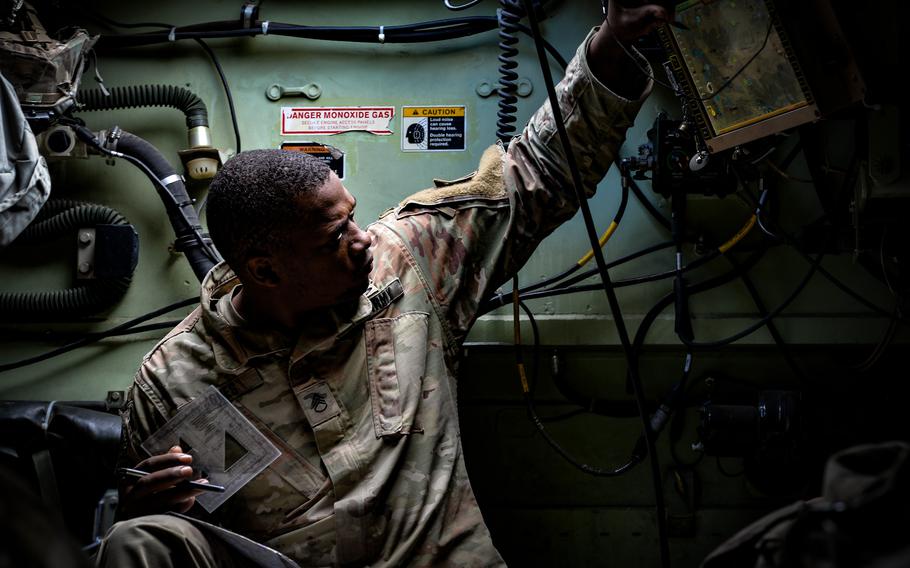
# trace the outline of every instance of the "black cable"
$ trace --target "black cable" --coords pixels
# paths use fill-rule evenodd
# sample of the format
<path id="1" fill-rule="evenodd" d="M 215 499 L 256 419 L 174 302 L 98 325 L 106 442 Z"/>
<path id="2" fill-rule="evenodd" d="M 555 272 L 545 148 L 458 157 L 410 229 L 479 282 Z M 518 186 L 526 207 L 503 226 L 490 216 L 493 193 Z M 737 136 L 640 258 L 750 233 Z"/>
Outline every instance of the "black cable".
<path id="1" fill-rule="evenodd" d="M 237 28 L 236 21 L 209 22 L 202 24 L 169 28 L 168 32 L 150 32 L 131 34 L 102 36 L 97 45 L 101 49 L 116 49 L 171 42 L 179 40 L 200 38 L 205 39 L 245 37 L 253 37 L 261 35 L 276 35 L 319 40 L 367 43 L 410 43 L 442 41 L 475 35 L 496 29 L 498 25 L 497 18 L 489 16 L 473 16 L 401 25 L 382 26 L 308 26 L 268 21 L 258 21 L 248 28 Z"/>
<path id="2" fill-rule="evenodd" d="M 559 274 L 524 288 L 519 291 L 522 293 L 538 289 L 551 285 L 569 276 L 578 270 L 588 262 L 592 253 L 590 251 L 578 261 L 573 266 Z M 623 218 L 627 208 L 629 193 L 629 189 L 628 185 L 624 183 L 622 187 L 620 203 L 618 208 L 605 235 L 608 239 L 616 229 Z M 604 247 L 607 241 L 604 241 Z"/>
<path id="3" fill-rule="evenodd" d="M 533 398 L 533 391 L 526 382 L 519 321 L 518 316 L 519 306 L 529 316 L 534 334 L 535 348 L 535 354 L 539 356 L 539 331 L 532 313 L 522 302 L 513 303 L 514 327 L 515 338 L 514 342 L 516 363 L 522 384 L 522 393 L 528 410 L 529 418 L 547 443 L 562 457 L 573 466 L 589 475 L 600 477 L 613 477 L 621 475 L 627 472 L 644 458 L 643 447 L 641 440 L 636 445 L 629 460 L 617 468 L 606 469 L 586 464 L 579 461 L 567 451 L 550 435 L 536 411 Z M 513 280 L 513 290 L 518 288 L 517 275 Z"/>
<path id="4" fill-rule="evenodd" d="M 233 98 L 231 90 L 221 65 L 214 52 L 202 38 L 195 38 L 195 41 L 201 46 L 212 62 L 216 69 L 221 81 L 226 97 L 228 104 L 235 137 L 236 151 L 238 154 L 242 151 L 241 146 L 241 137 Z"/>
<path id="5" fill-rule="evenodd" d="M 612 261 L 607 264 L 608 268 L 613 268 L 657 251 L 673 246 L 672 240 L 655 244 Z M 552 285 L 575 273 L 582 266 L 576 265 L 560 274 L 529 286 L 525 287 L 520 290 L 523 299 L 529 299 L 524 294 Z M 482 314 L 511 303 L 510 297 L 511 292 L 497 294 L 486 301 L 480 311 Z M 586 273 L 585 277 L 578 280 L 583 280 L 597 273 L 595 269 Z M 654 275 L 642 278 L 653 278 L 659 275 Z M 656 280 L 665 277 L 662 273 Z"/>
<path id="6" fill-rule="evenodd" d="M 459 11 L 467 9 L 479 4 L 481 0 L 470 0 L 463 4 L 459 5 L 453 5 L 450 0 L 444 0 L 444 4 L 447 9 L 454 11 Z"/>
<path id="7" fill-rule="evenodd" d="M 662 226 L 669 231 L 671 227 L 670 220 L 665 217 L 653 204 L 643 192 L 631 175 L 625 174 L 628 178 L 629 185 L 632 192 L 647 212 Z"/>
<path id="8" fill-rule="evenodd" d="M 674 268 L 663 272 L 617 280 L 613 283 L 614 287 L 625 287 L 675 277 L 678 271 Z M 719 251 L 715 250 L 705 255 L 698 258 L 680 268 L 681 273 L 687 273 L 711 261 L 720 256 Z M 589 278 L 597 274 L 597 270 L 590 270 L 577 275 L 562 282 L 562 286 L 570 286 Z M 524 299 L 528 299 L 534 297 L 532 294 Z M 673 244 L 661 248 L 669 248 Z"/>
<path id="9" fill-rule="evenodd" d="M 574 191 L 580 206 L 595 260 L 600 271 L 604 290 L 614 318 L 616 327 L 627 361 L 628 369 L 639 410 L 650 466 L 655 499 L 657 530 L 659 536 L 661 565 L 667 567 L 670 563 L 664 499 L 663 495 L 660 468 L 657 458 L 653 435 L 650 428 L 649 418 L 645 409 L 645 398 L 633 355 L 630 341 L 616 293 L 612 285 L 603 252 L 600 248 L 593 218 L 586 200 L 583 183 L 565 127 L 543 44 L 538 40 L 541 36 L 536 15 L 533 9 L 532 0 L 522 0 L 534 36 L 539 60 L 547 90 L 554 121 L 572 176 Z"/>
<path id="10" fill-rule="evenodd" d="M 815 273 L 824 255 L 823 253 L 819 253 L 813 261 L 808 272 L 788 297 L 766 315 L 741 331 L 728 337 L 721 339 L 708 342 L 700 342 L 688 341 L 684 338 L 680 337 L 681 341 L 690 348 L 703 350 L 714 349 L 727 345 L 745 337 L 756 331 L 765 325 L 789 306 L 804 289 Z"/>
<path id="11" fill-rule="evenodd" d="M 806 375 L 793 356 L 787 344 L 780 333 L 772 319 L 769 319 L 766 324 L 768 330 L 784 359 L 800 383 L 806 383 Z M 748 273 L 744 271 L 740 274 L 740 278 L 760 314 L 763 318 L 767 317 L 768 311 L 755 285 Z M 726 260 L 735 268 L 738 268 L 738 262 L 733 256 L 725 255 Z"/>
<path id="12" fill-rule="evenodd" d="M 541 38 L 546 49 L 553 58 L 563 69 L 567 69 L 568 65 L 568 62 L 555 47 L 550 42 L 543 38 Z M 532 39 L 534 37 L 532 32 L 528 27 L 516 22 L 513 26 L 525 34 Z"/>
<path id="13" fill-rule="evenodd" d="M 58 348 L 39 355 L 13 362 L 0 365 L 0 373 L 38 363 L 114 335 L 121 335 L 123 331 L 133 328 L 139 324 L 182 307 L 199 303 L 198 297 L 193 297 L 171 304 L 145 314 L 105 331 L 89 334 L 80 339 Z M 146 325 L 144 331 L 155 328 Z M 159 325 L 170 324 L 173 322 L 165 322 Z"/>
<path id="14" fill-rule="evenodd" d="M 147 27 L 153 27 L 169 29 L 173 27 L 169 24 L 157 22 L 132 23 L 120 22 L 112 19 L 92 9 L 87 2 L 79 1 L 78 3 L 85 9 L 86 9 L 89 16 L 102 22 L 110 27 L 117 27 L 131 29 Z"/>
<path id="15" fill-rule="evenodd" d="M 830 282 L 841 291 L 872 311 L 888 318 L 895 318 L 895 311 L 883 308 L 875 304 L 848 286 L 822 266 L 818 265 L 815 269 Z M 796 238 L 782 227 L 774 219 L 769 219 L 777 236 L 800 255 L 807 263 L 812 264 L 813 262 L 808 253 L 802 250 Z M 844 186 L 849 185 L 848 181 L 854 177 L 858 167 L 858 161 L 854 159 L 851 163 L 844 181 Z M 796 148 L 802 147 L 801 141 L 788 155 L 783 163 L 787 166 L 796 156 Z M 910 324 L 910 319 L 899 315 L 895 319 L 904 324 Z M 754 201 L 754 197 L 748 193 L 744 194 Z M 824 202 L 821 207 L 825 209 Z"/>
<path id="16" fill-rule="evenodd" d="M 124 336 L 138 334 L 150 331 L 155 331 L 163 329 L 172 329 L 181 323 L 181 320 L 170 320 L 161 322 L 149 324 L 142 326 L 138 326 L 125 330 L 119 332 L 106 334 L 105 337 Z"/>
<path id="17" fill-rule="evenodd" d="M 699 97 L 699 101 L 706 102 L 716 97 L 732 83 L 762 52 L 766 47 L 773 28 L 773 20 L 769 14 L 769 24 L 763 43 L 755 53 L 728 79 L 717 89 L 707 97 Z"/>

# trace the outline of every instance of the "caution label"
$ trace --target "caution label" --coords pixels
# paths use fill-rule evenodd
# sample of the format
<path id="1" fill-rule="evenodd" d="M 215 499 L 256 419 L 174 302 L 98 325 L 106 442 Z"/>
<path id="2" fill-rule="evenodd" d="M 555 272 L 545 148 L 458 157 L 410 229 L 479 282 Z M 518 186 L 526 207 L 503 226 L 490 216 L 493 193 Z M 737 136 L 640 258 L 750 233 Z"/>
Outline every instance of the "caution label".
<path id="1" fill-rule="evenodd" d="M 317 134 L 328 135 L 351 131 L 364 131 L 379 135 L 388 135 L 392 133 L 390 126 L 395 113 L 395 108 L 390 106 L 380 107 L 283 107 L 281 117 L 281 135 L 310 134 Z"/>
<path id="2" fill-rule="evenodd" d="M 325 162 L 336 174 L 340 179 L 344 180 L 345 166 L 345 153 L 339 149 L 333 146 L 316 142 L 284 142 L 280 145 L 282 150 L 302 152 L 315 157 Z"/>
<path id="3" fill-rule="evenodd" d="M 404 152 L 431 151 L 465 151 L 466 137 L 465 106 L 424 106 L 418 107 L 404 106 L 402 110 L 402 118 L 401 131 L 402 138 L 401 147 Z"/>

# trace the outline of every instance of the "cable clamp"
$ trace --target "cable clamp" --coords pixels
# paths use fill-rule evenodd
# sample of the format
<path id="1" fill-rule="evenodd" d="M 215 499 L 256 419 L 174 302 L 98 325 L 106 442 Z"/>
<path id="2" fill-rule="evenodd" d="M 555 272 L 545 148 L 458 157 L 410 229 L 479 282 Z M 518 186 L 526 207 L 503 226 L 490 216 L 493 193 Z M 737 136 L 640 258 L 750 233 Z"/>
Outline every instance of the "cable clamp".
<path id="1" fill-rule="evenodd" d="M 183 182 L 183 177 L 175 173 L 160 180 L 163 185 L 167 186 L 177 182 Z"/>
<path id="2" fill-rule="evenodd" d="M 172 27 L 169 32 L 168 35 L 168 41 L 173 43 L 176 39 L 176 27 Z"/>
<path id="3" fill-rule="evenodd" d="M 261 24 L 261 29 L 262 35 L 268 35 L 268 31 L 270 23 L 269 21 L 263 21 Z"/>
<path id="4" fill-rule="evenodd" d="M 379 29 L 378 40 L 380 44 L 384 44 L 385 42 L 384 26 L 380 24 Z"/>
<path id="5" fill-rule="evenodd" d="M 107 156 L 105 161 L 107 165 L 112 166 L 115 164 L 114 158 L 118 157 L 117 147 L 122 134 L 122 130 L 119 126 L 115 125 L 107 132 L 102 143 L 98 146 L 104 151 L 105 149 Z"/>

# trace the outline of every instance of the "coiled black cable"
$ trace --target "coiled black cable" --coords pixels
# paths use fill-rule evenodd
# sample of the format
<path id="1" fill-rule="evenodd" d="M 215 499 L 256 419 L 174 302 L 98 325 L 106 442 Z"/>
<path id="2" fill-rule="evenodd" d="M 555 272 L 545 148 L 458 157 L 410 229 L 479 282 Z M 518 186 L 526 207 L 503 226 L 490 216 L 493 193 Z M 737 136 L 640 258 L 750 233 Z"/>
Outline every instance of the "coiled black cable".
<path id="1" fill-rule="evenodd" d="M 515 70 L 518 64 L 515 58 L 519 52 L 516 46 L 518 39 L 516 35 L 522 12 L 521 7 L 511 0 L 500 0 L 500 8 L 497 12 L 499 27 L 499 36 L 500 40 L 498 44 L 500 51 L 498 58 L 499 65 L 498 104 L 496 137 L 507 146 L 516 131 L 515 127 L 517 107 L 517 83 L 519 76 Z"/>

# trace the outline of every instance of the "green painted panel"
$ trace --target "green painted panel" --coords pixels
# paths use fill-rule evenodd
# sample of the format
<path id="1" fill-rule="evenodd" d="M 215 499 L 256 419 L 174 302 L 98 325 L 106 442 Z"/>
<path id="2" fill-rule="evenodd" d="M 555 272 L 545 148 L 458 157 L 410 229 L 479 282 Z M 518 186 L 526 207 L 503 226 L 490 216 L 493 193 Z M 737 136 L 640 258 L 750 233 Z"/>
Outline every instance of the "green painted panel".
<path id="1" fill-rule="evenodd" d="M 497 33 L 493 31 L 474 37 L 440 43 L 368 45 L 313 41 L 274 36 L 211 40 L 232 87 L 245 148 L 278 147 L 283 141 L 309 139 L 334 144 L 347 152 L 347 185 L 359 200 L 361 221 L 370 219 L 405 196 L 431 184 L 432 178 L 455 178 L 473 170 L 484 148 L 494 141 L 496 97 L 482 98 L 474 91 L 479 84 L 497 82 Z M 8 361 L 58 345 L 50 331 L 80 332 L 107 328 L 152 309 L 197 294 L 197 284 L 181 255 L 168 251 L 174 237 L 152 186 L 135 168 L 123 162 L 110 167 L 99 157 L 53 164 L 54 196 L 93 200 L 115 207 L 136 225 L 141 237 L 140 261 L 131 290 L 120 304 L 102 317 L 82 322 L 4 322 L 0 332 L 17 340 L 0 344 L 0 357 Z M 332 136 L 282 137 L 279 132 L 280 108 L 292 106 L 384 105 L 464 105 L 467 110 L 467 148 L 465 152 L 405 153 L 400 150 L 399 118 L 392 121 L 393 135 L 381 136 L 357 132 Z M 228 155 L 236 151 L 225 97 L 212 64 L 192 41 L 101 54 L 99 68 L 108 86 L 154 83 L 181 85 L 198 94 L 208 105 L 215 144 Z M 109 340 L 91 356 L 97 370 L 84 365 L 84 352 L 4 376 L 0 397 L 54 398 L 77 390 L 85 398 L 101 398 L 107 390 L 126 387 L 140 357 L 161 334 L 151 333 L 136 341 Z M 877 336 L 882 322 L 817 278 L 793 305 L 780 325 L 788 339 L 799 343 L 866 342 Z M 440 2 L 349 2 L 325 4 L 270 2 L 262 6 L 262 19 L 317 25 L 387 25 L 453 17 Z M 560 344 L 616 345 L 617 338 L 603 293 L 593 292 L 530 302 L 541 321 L 544 342 Z M 89 126 L 98 130 L 116 124 L 151 141 L 178 165 L 176 152 L 187 145 L 181 113 L 170 109 L 133 109 L 82 114 Z M 5 290 L 52 288 L 69 283 L 71 270 L 63 242 L 52 250 L 14 252 L 0 258 Z M 747 325 L 756 312 L 742 286 L 733 284 L 691 300 L 698 337 L 724 336 Z M 237 18 L 238 3 L 210 0 L 196 3 L 160 3 L 136 8 L 124 3 L 100 2 L 93 8 L 119 21 L 161 21 L 178 24 Z M 576 217 L 543 244 L 520 275 L 523 282 L 533 282 L 561 270 L 589 248 L 582 224 Z M 554 16 L 544 23 L 545 36 L 567 57 L 601 16 L 597 2 L 565 1 L 549 3 Z M 769 306 L 784 298 L 806 268 L 804 261 L 784 250 L 773 250 L 753 274 Z M 607 247 L 607 259 L 616 258 L 669 237 L 633 199 L 619 231 Z M 734 198 L 692 200 L 692 223 L 714 236 L 732 235 L 751 213 L 743 203 Z M 622 155 L 634 154 L 659 110 L 677 114 L 676 100 L 657 87 L 630 131 Z M 668 281 L 619 290 L 623 311 L 633 329 L 647 309 L 671 288 Z M 519 122 L 524 122 L 546 96 L 531 42 L 522 36 L 519 73 L 533 84 L 533 93 L 520 101 Z M 825 265 L 887 307 L 888 291 L 844 256 Z M 614 168 L 590 203 L 599 227 L 607 226 L 619 202 L 619 178 Z M 816 215 L 817 204 L 804 186 L 786 187 L 788 220 L 795 226 Z M 474 341 L 510 341 L 511 329 L 506 309 L 480 321 L 471 336 Z M 664 251 L 613 271 L 614 279 L 658 272 L 673 267 L 672 252 Z M 313 82 L 322 88 L 318 101 L 294 98 L 273 102 L 264 97 L 268 85 L 298 86 Z M 671 313 L 659 319 L 649 337 L 655 343 L 674 345 Z M 460 15 L 494 15 L 497 3 L 487 0 Z M 101 29 L 81 10 L 67 18 L 95 30 Z M 701 278 L 727 269 L 721 260 L 697 272 Z M 746 341 L 768 343 L 769 337 L 762 331 Z M 191 196 L 202 199 L 205 187 L 190 187 Z M 804 164 L 797 160 L 793 175 L 805 176 Z M 661 197 L 650 195 L 660 209 L 668 212 Z M 96 87 L 88 72 L 83 87 Z"/>

